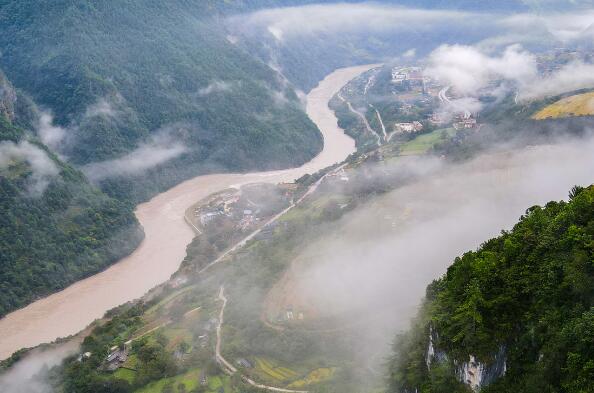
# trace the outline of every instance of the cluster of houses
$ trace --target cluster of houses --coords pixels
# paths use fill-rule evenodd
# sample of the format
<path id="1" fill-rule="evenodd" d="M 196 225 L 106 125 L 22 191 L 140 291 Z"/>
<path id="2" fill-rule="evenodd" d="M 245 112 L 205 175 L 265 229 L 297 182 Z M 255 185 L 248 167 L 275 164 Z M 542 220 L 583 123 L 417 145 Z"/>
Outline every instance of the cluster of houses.
<path id="1" fill-rule="evenodd" d="M 286 310 L 285 317 L 287 321 L 298 320 L 303 320 L 304 318 L 304 313 L 302 312 L 294 312 L 292 306 L 288 306 Z"/>
<path id="2" fill-rule="evenodd" d="M 227 193 L 219 195 L 207 204 L 196 208 L 193 215 L 198 219 L 202 227 L 206 227 L 219 217 L 225 217 L 233 219 L 240 219 L 236 226 L 241 230 L 246 230 L 255 225 L 259 219 L 256 214 L 260 211 L 238 207 L 241 196 L 240 191 L 232 193 Z"/>
<path id="3" fill-rule="evenodd" d="M 396 85 L 404 87 L 408 89 L 413 89 L 417 88 L 424 92 L 425 87 L 425 83 L 430 80 L 428 77 L 424 76 L 421 67 L 394 67 L 391 71 L 391 82 Z"/>
<path id="4" fill-rule="evenodd" d="M 254 368 L 254 365 L 248 359 L 244 358 L 240 358 L 236 360 L 236 364 L 240 367 L 247 368 Z"/>
<path id="5" fill-rule="evenodd" d="M 116 346 L 111 347 L 109 352 L 105 360 L 103 367 L 108 371 L 114 371 L 123 366 L 123 364 L 127 361 L 130 348 L 131 344 L 131 339 L 124 344 L 123 348 Z"/>
<path id="6" fill-rule="evenodd" d="M 256 235 L 255 240 L 260 241 L 268 241 L 272 239 L 274 235 L 275 230 L 279 224 L 278 222 L 273 222 L 263 227 L 260 232 Z M 282 224 L 286 227 L 287 223 Z"/>
<path id="7" fill-rule="evenodd" d="M 338 180 L 345 183 L 349 181 L 350 180 L 348 175 L 344 169 L 345 168 L 343 168 L 338 171 L 331 173 L 328 174 L 327 177 L 328 180 Z"/>
<path id="8" fill-rule="evenodd" d="M 477 122 L 475 118 L 471 117 L 466 117 L 468 118 L 463 118 L 453 123 L 453 127 L 457 130 L 469 129 L 473 129 L 477 127 Z"/>
<path id="9" fill-rule="evenodd" d="M 537 65 L 539 73 L 545 76 L 553 74 L 569 63 L 577 61 L 588 63 L 592 61 L 594 54 L 592 51 L 571 49 L 562 47 L 557 47 L 542 54 L 537 57 Z"/>
<path id="10" fill-rule="evenodd" d="M 412 122 L 396 123 L 395 126 L 395 131 L 401 133 L 409 133 L 418 132 L 422 130 L 423 129 L 423 125 L 418 121 L 414 121 Z"/>
<path id="11" fill-rule="evenodd" d="M 453 127 L 457 130 L 465 130 L 477 128 L 478 124 L 476 119 L 469 113 L 455 115 L 453 120 L 451 115 L 445 114 L 446 113 L 434 112 L 429 119 L 430 123 L 435 126 L 443 126 L 451 123 Z"/>
<path id="12" fill-rule="evenodd" d="M 441 126 L 447 124 L 451 119 L 451 118 L 448 114 L 441 112 L 435 112 L 430 116 L 429 121 L 430 123 L 435 126 Z"/>

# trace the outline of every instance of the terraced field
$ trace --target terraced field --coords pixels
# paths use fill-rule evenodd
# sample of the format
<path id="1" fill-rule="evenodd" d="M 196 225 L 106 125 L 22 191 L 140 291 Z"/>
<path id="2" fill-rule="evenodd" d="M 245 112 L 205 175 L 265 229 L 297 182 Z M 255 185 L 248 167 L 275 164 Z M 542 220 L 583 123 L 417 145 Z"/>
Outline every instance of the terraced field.
<path id="1" fill-rule="evenodd" d="M 531 119 L 542 120 L 552 118 L 560 118 L 576 116 L 590 116 L 594 115 L 594 92 L 588 92 L 590 93 L 579 94 L 564 98 L 544 108 L 533 115 Z"/>
<path id="2" fill-rule="evenodd" d="M 294 371 L 290 369 L 282 367 L 278 367 L 273 364 L 270 360 L 264 358 L 256 357 L 256 370 L 259 374 L 263 374 L 267 377 L 273 380 L 283 382 L 292 380 L 298 377 L 298 374 Z"/>
<path id="3" fill-rule="evenodd" d="M 335 374 L 336 368 L 332 367 L 327 368 L 319 368 L 312 371 L 303 378 L 293 382 L 287 387 L 292 388 L 301 388 L 313 384 L 319 383 L 329 379 Z"/>

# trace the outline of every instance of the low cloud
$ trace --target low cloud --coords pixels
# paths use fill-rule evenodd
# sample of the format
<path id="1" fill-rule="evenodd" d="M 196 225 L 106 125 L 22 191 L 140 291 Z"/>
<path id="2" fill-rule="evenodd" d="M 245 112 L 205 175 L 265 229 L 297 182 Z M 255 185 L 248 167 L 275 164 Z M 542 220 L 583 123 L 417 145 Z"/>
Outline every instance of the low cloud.
<path id="1" fill-rule="evenodd" d="M 441 103 L 438 111 L 443 119 L 449 121 L 453 119 L 455 115 L 463 113 L 474 114 L 478 113 L 482 109 L 483 105 L 477 98 L 473 97 L 461 97 L 463 98 L 452 99 L 448 101 Z"/>
<path id="2" fill-rule="evenodd" d="M 182 143 L 174 140 L 170 129 L 166 129 L 159 132 L 147 142 L 142 144 L 137 148 L 131 152 L 121 157 L 115 159 L 89 164 L 83 167 L 83 171 L 91 181 L 97 182 L 107 178 L 138 175 L 179 156 L 187 151 L 187 147 Z"/>
<path id="3" fill-rule="evenodd" d="M 235 83 L 217 80 L 212 82 L 206 87 L 199 90 L 198 93 L 199 96 L 207 96 L 213 93 L 227 92 L 232 90 Z"/>
<path id="4" fill-rule="evenodd" d="M 527 35 L 537 32 L 541 33 L 545 32 L 557 40 L 564 43 L 569 43 L 583 38 L 594 25 L 594 10 L 590 9 L 586 9 L 578 12 L 550 13 L 546 14 L 522 14 L 514 15 L 502 18 L 498 23 L 506 30 L 510 30 L 518 32 L 523 32 Z"/>
<path id="5" fill-rule="evenodd" d="M 413 48 L 406 51 L 402 54 L 402 57 L 408 59 L 414 58 L 416 55 L 416 49 Z"/>
<path id="6" fill-rule="evenodd" d="M 0 143 L 0 171 L 8 170 L 10 166 L 23 162 L 27 164 L 31 172 L 27 180 L 27 191 L 31 196 L 36 197 L 42 195 L 53 178 L 54 178 L 61 172 L 54 162 L 42 149 L 26 141 L 22 141 L 18 143 L 8 141 L 4 141 Z"/>
<path id="7" fill-rule="evenodd" d="M 576 61 L 566 65 L 550 75 L 542 78 L 529 84 L 526 84 L 520 92 L 519 98 L 524 99 L 530 99 L 556 95 L 581 89 L 594 87 L 594 64 L 584 63 L 580 61 Z"/>
<path id="8" fill-rule="evenodd" d="M 96 103 L 89 106 L 85 112 L 85 117 L 90 118 L 99 116 L 110 117 L 114 117 L 119 113 L 114 107 L 112 102 L 106 98 L 100 98 Z"/>
<path id="9" fill-rule="evenodd" d="M 499 97 L 509 92 L 516 91 L 520 100 L 537 99 L 586 88 L 594 87 L 594 64 L 586 63 L 579 61 L 573 61 L 546 75 L 539 74 L 536 56 L 517 45 L 513 45 L 506 48 L 501 55 L 490 55 L 475 47 L 460 45 L 442 45 L 428 56 L 428 66 L 425 71 L 426 75 L 436 78 L 446 85 L 452 86 L 458 94 L 469 97 L 476 97 L 481 94 L 486 94 Z M 459 103 L 467 105 L 473 101 Z"/>
<path id="10" fill-rule="evenodd" d="M 492 153 L 480 156 L 470 162 L 454 165 L 435 165 L 430 159 L 425 164 L 426 172 L 417 180 L 376 199 L 371 203 L 348 214 L 336 225 L 337 229 L 305 249 L 293 264 L 290 282 L 286 285 L 300 296 L 291 299 L 293 308 L 311 307 L 320 318 L 344 315 L 369 316 L 374 322 L 357 325 L 357 330 L 365 343 L 357 361 L 363 364 L 381 353 L 385 354 L 397 330 L 406 329 L 424 294 L 426 286 L 445 271 L 455 257 L 468 250 L 475 249 L 484 241 L 498 234 L 501 229 L 510 229 L 527 207 L 565 198 L 569 190 L 574 184 L 587 185 L 591 183 L 594 170 L 594 138 L 585 140 L 574 140 L 555 145 L 546 145 L 513 151 Z M 366 337 L 380 337 L 375 343 L 368 342 Z M 397 170 L 408 170 L 401 163 Z M 419 159 L 414 165 L 423 164 L 424 159 Z"/>
<path id="11" fill-rule="evenodd" d="M 254 30 L 264 30 L 273 36 L 278 42 L 282 42 L 305 36 L 321 36 L 329 34 L 363 32 L 367 34 L 390 32 L 416 33 L 441 29 L 460 28 L 467 31 L 472 36 L 487 36 L 483 33 L 490 32 L 489 45 L 508 45 L 512 43 L 540 43 L 547 42 L 570 43 L 588 37 L 592 37 L 594 9 L 579 9 L 569 4 L 564 4 L 563 8 L 554 8 L 543 7 L 538 14 L 530 13 L 509 14 L 432 9 L 418 9 L 392 5 L 372 3 L 349 4 L 343 3 L 332 3 L 266 9 L 243 15 L 232 17 L 229 25 L 249 35 Z"/>
<path id="12" fill-rule="evenodd" d="M 267 9 L 249 14 L 232 18 L 232 24 L 238 24 L 249 28 L 256 27 L 265 28 L 278 42 L 304 35 L 311 35 L 352 31 L 367 31 L 374 32 L 411 29 L 411 25 L 416 30 L 432 29 L 437 25 L 443 26 L 449 23 L 475 23 L 480 15 L 456 11 L 439 11 L 406 8 L 376 4 L 321 4 L 293 7 Z"/>
<path id="13" fill-rule="evenodd" d="M 475 95 L 479 90 L 484 88 L 494 79 L 505 79 L 521 85 L 537 77 L 537 64 L 535 56 L 515 45 L 507 47 L 500 56 L 490 56 L 471 46 L 455 45 L 442 45 L 429 55 L 428 60 L 429 64 L 425 72 L 429 76 L 439 79 L 442 83 L 453 86 L 458 93 L 465 95 Z"/>
<path id="14" fill-rule="evenodd" d="M 65 128 L 58 126 L 53 125 L 53 116 L 50 112 L 46 111 L 41 111 L 38 122 L 37 127 L 37 133 L 42 142 L 51 149 L 55 151 L 59 150 L 59 149 L 66 138 L 68 134 Z"/>
<path id="15" fill-rule="evenodd" d="M 13 367 L 6 372 L 0 375 L 0 391 L 4 393 L 51 393 L 55 391 L 48 381 L 48 372 L 51 368 L 60 364 L 64 358 L 75 353 L 78 345 L 72 342 L 70 343 L 62 344 L 55 348 L 46 350 L 35 350 L 23 359 L 18 361 Z"/>

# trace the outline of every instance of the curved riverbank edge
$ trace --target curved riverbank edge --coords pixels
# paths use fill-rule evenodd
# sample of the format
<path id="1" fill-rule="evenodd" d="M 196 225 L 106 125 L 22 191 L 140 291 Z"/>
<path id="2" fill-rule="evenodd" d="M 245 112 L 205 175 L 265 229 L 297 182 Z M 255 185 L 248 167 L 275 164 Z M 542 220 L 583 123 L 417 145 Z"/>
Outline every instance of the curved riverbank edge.
<path id="1" fill-rule="evenodd" d="M 346 135 L 338 125 L 335 115 L 328 107 L 328 102 L 341 88 L 358 75 L 378 65 L 373 64 L 339 69 L 331 73 L 307 95 L 306 113 L 322 132 L 324 143 L 322 152 L 301 167 L 274 171 L 243 174 L 216 174 L 199 176 L 182 183 L 137 206 L 135 213 L 145 232 L 145 238 L 134 252 L 103 271 L 73 284 L 61 291 L 39 300 L 0 319 L 0 359 L 4 359 L 21 348 L 31 347 L 79 332 L 110 309 L 126 302 L 140 297 L 152 288 L 167 280 L 179 267 L 186 253 L 186 247 L 195 235 L 184 219 L 185 210 L 195 202 L 213 193 L 226 188 L 254 182 L 267 182 L 274 183 L 290 181 L 342 161 L 355 150 L 355 141 Z"/>

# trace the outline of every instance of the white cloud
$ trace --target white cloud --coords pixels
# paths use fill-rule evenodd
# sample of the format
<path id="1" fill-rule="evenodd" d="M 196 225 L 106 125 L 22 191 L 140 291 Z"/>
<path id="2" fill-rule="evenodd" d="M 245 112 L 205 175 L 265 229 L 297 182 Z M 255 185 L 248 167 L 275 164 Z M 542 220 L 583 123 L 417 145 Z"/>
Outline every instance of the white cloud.
<path id="1" fill-rule="evenodd" d="M 177 157 L 187 151 L 187 148 L 180 142 L 175 141 L 171 136 L 168 129 L 166 129 L 157 133 L 150 141 L 140 145 L 139 147 L 123 156 L 115 159 L 88 164 L 82 168 L 84 173 L 88 176 L 90 180 L 96 182 L 106 178 L 138 175 L 157 166 Z"/>
<path id="2" fill-rule="evenodd" d="M 31 170 L 31 174 L 28 179 L 27 190 L 32 196 L 41 196 L 53 178 L 59 174 L 60 170 L 44 151 L 36 146 L 26 141 L 16 143 L 9 141 L 4 141 L 0 143 L 0 170 L 6 170 L 10 166 L 20 162 L 26 162 Z"/>
<path id="3" fill-rule="evenodd" d="M 580 38 L 591 29 L 594 24 L 594 9 L 588 9 L 577 12 L 554 13 L 544 14 L 520 14 L 502 18 L 499 23 L 505 29 L 509 29 L 526 32 L 526 34 L 545 31 L 558 40 L 564 42 L 570 42 Z"/>
<path id="4" fill-rule="evenodd" d="M 457 93 L 469 97 L 474 97 L 486 92 L 480 90 L 488 87 L 489 93 L 494 96 L 500 97 L 503 93 L 514 90 L 518 92 L 518 99 L 537 99 L 585 88 L 594 87 L 594 64 L 585 63 L 580 61 L 571 62 L 548 75 L 539 74 L 535 56 L 516 45 L 508 46 L 501 55 L 490 55 L 474 47 L 458 45 L 443 45 L 430 54 L 425 72 L 429 76 L 439 79 L 443 84 L 452 86 Z M 489 85 L 493 81 L 502 82 L 495 87 Z M 459 102 L 459 104 L 470 105 L 473 101 Z"/>
<path id="5" fill-rule="evenodd" d="M 51 368 L 60 364 L 64 358 L 75 353 L 79 346 L 73 340 L 59 345 L 54 348 L 43 350 L 37 349 L 26 355 L 7 371 L 0 375 L 0 391 L 4 393 L 49 393 L 54 392 L 48 377 L 48 372 Z"/>
<path id="6" fill-rule="evenodd" d="M 350 4 L 337 3 L 333 4 L 319 4 L 296 7 L 291 7 L 267 9 L 232 18 L 230 23 L 240 25 L 250 28 L 255 26 L 266 28 L 278 41 L 282 41 L 304 35 L 309 35 L 332 32 L 357 31 L 365 30 L 372 32 L 409 29 L 414 26 L 415 30 L 433 29 L 437 24 L 443 26 L 449 23 L 474 23 L 482 16 L 465 12 L 454 11 L 414 9 L 369 3 L 365 4 Z"/>
<path id="7" fill-rule="evenodd" d="M 53 117 L 51 113 L 47 111 L 41 111 L 37 126 L 37 132 L 42 142 L 53 150 L 58 150 L 67 135 L 67 130 L 61 127 L 53 125 Z"/>
<path id="8" fill-rule="evenodd" d="M 446 270 L 456 256 L 477 247 L 485 240 L 497 235 L 501 229 L 510 228 L 527 207 L 566 197 L 569 190 L 575 184 L 590 185 L 594 168 L 594 140 L 590 138 L 585 140 L 567 140 L 561 144 L 486 154 L 466 163 L 454 165 L 429 165 L 427 172 L 408 184 L 384 195 L 346 215 L 336 226 L 335 230 L 304 249 L 294 263 L 291 273 L 293 281 L 286 285 L 292 292 L 291 304 L 295 307 L 311 305 L 320 318 L 342 315 L 374 315 L 373 323 L 356 325 L 367 345 L 367 337 L 374 337 L 382 328 L 382 321 L 387 320 L 384 338 L 375 346 L 368 348 L 367 360 L 379 351 L 387 351 L 396 331 L 406 328 L 425 292 L 426 286 Z M 404 160 L 395 164 L 399 174 L 414 169 L 428 159 L 420 158 L 406 166 Z"/>
<path id="9" fill-rule="evenodd" d="M 216 80 L 213 81 L 207 86 L 199 90 L 198 93 L 201 96 L 205 96 L 209 95 L 213 93 L 223 92 L 227 92 L 232 90 L 234 84 L 231 82 Z"/>
<path id="10" fill-rule="evenodd" d="M 525 84 L 519 95 L 519 99 L 531 99 L 557 95 L 563 93 L 585 88 L 590 88 L 594 87 L 594 64 L 590 64 L 577 61 L 566 65 L 547 77 L 541 78 L 528 84 Z"/>
<path id="11" fill-rule="evenodd" d="M 450 121 L 455 115 L 467 112 L 470 114 L 476 114 L 482 109 L 483 105 L 477 98 L 473 97 L 461 97 L 463 98 L 451 99 L 445 102 L 441 103 L 440 107 L 438 111 L 444 119 Z"/>
<path id="12" fill-rule="evenodd" d="M 507 47 L 501 56 L 488 56 L 472 46 L 452 45 L 443 45 L 430 54 L 428 61 L 429 63 L 425 73 L 430 76 L 439 79 L 442 83 L 453 86 L 457 92 L 464 95 L 474 95 L 481 89 L 487 86 L 491 80 L 500 78 L 515 82 L 520 85 L 536 78 L 537 72 L 537 65 L 535 56 L 515 45 Z"/>
<path id="13" fill-rule="evenodd" d="M 117 115 L 117 111 L 114 108 L 111 102 L 106 98 L 100 98 L 96 103 L 91 105 L 86 109 L 85 116 L 87 118 L 99 116 L 113 117 Z"/>
<path id="14" fill-rule="evenodd" d="M 403 57 L 408 59 L 413 58 L 416 56 L 416 51 L 415 47 L 404 52 L 402 56 Z"/>

